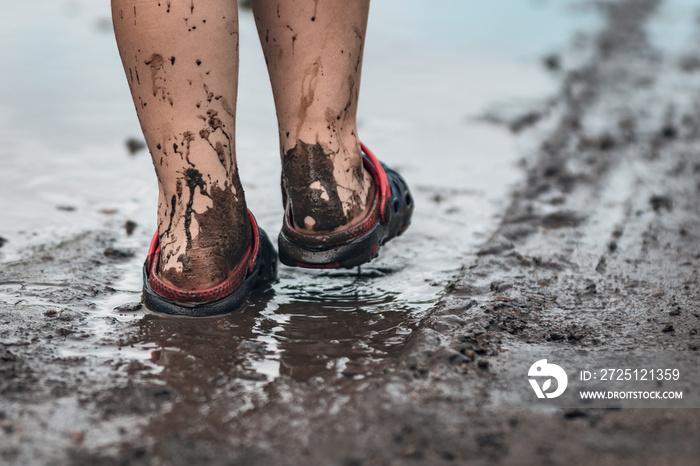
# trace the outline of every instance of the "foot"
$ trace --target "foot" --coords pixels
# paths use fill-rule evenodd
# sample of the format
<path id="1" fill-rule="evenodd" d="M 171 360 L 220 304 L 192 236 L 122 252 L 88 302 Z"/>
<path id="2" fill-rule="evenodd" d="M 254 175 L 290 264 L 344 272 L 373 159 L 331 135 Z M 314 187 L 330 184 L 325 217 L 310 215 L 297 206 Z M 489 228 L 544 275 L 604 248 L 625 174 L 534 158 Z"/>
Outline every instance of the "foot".
<path id="1" fill-rule="evenodd" d="M 250 231 L 250 241 L 243 257 L 228 277 L 216 286 L 200 290 L 189 290 L 171 286 L 163 280 L 158 269 L 161 252 L 157 233 L 154 236 L 143 271 L 144 291 L 144 302 L 149 309 L 174 315 L 191 316 L 209 316 L 229 312 L 237 309 L 246 302 L 251 292 L 258 287 L 272 283 L 277 278 L 277 255 L 265 232 L 259 228 L 253 216 L 248 212 Z"/>
<path id="2" fill-rule="evenodd" d="M 363 145 L 363 159 L 366 169 L 373 177 L 375 188 L 375 193 L 369 213 L 360 223 L 350 228 L 325 234 L 305 234 L 293 225 L 289 206 L 286 211 L 283 226 L 278 239 L 280 261 L 286 265 L 313 268 L 352 268 L 367 262 L 376 257 L 381 246 L 391 239 L 401 235 L 410 224 L 414 208 L 412 196 L 405 180 L 395 171 L 381 164 L 368 148 Z"/>

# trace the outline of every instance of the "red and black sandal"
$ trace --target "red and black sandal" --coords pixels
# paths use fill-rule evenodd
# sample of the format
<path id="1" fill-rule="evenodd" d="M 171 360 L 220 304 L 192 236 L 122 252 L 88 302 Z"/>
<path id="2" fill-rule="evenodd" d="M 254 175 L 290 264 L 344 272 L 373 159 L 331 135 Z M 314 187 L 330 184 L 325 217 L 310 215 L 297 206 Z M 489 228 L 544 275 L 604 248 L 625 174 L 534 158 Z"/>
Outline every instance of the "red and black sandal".
<path id="1" fill-rule="evenodd" d="M 179 316 L 209 316 L 226 313 L 238 309 L 255 288 L 275 281 L 277 277 L 277 255 L 266 233 L 259 228 L 253 215 L 249 212 L 252 234 L 251 243 L 246 255 L 225 281 L 214 287 L 203 290 L 185 290 L 166 284 L 159 275 L 160 249 L 158 231 L 153 237 L 143 271 L 143 292 L 145 306 L 151 310 Z"/>
<path id="2" fill-rule="evenodd" d="M 375 197 L 369 213 L 363 221 L 350 229 L 323 235 L 303 233 L 295 229 L 289 199 L 285 200 L 285 212 L 283 225 L 278 240 L 279 257 L 282 264 L 308 268 L 352 268 L 368 262 L 378 255 L 380 247 L 389 240 L 402 234 L 410 224 L 414 206 L 413 200 L 406 182 L 398 173 L 382 164 L 365 145 L 361 144 L 364 166 L 371 174 L 375 183 Z"/>

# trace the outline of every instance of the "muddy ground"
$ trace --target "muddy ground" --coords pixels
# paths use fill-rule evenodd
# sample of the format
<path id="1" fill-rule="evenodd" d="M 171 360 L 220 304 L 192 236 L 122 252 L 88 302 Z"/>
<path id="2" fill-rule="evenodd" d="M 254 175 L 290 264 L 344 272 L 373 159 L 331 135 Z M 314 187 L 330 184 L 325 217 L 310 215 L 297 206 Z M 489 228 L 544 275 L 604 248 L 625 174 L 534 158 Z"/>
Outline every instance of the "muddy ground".
<path id="1" fill-rule="evenodd" d="M 90 317 L 96 302 L 111 295 L 123 272 L 119 266 L 138 252 L 114 247 L 117 232 L 94 231 L 28 251 L 25 259 L 3 264 L 0 281 L 5 297 L 0 303 L 0 453 L 2 464 L 261 464 L 675 464 L 696 464 L 700 453 L 700 419 L 697 409 L 601 409 L 578 407 L 542 409 L 531 399 L 498 397 L 512 372 L 507 363 L 513 354 L 545 354 L 573 350 L 597 354 L 624 351 L 696 354 L 700 345 L 700 297 L 698 293 L 700 255 L 700 53 L 669 54 L 650 45 L 647 27 L 660 5 L 654 0 L 595 3 L 606 20 L 600 33 L 582 41 L 576 58 L 552 56 L 545 61 L 561 82 L 557 95 L 519 115 L 487 115 L 484 119 L 530 134 L 538 144 L 522 164 L 524 176 L 492 236 L 473 252 L 436 307 L 422 315 L 403 313 L 338 315 L 336 328 L 314 328 L 313 318 L 299 323 L 299 335 L 288 334 L 281 376 L 271 380 L 254 369 L 267 349 L 253 338 L 257 313 L 268 297 L 263 293 L 245 310 L 211 320 L 168 319 L 151 314 L 130 321 L 104 317 L 97 326 Z M 120 348 L 122 359 L 66 354 L 79 341 L 91 341 L 108 352 Z M 129 349 L 142 344 L 154 345 L 149 363 L 129 358 Z M 342 368 L 318 356 L 344 355 Z M 136 302 L 119 313 L 142 312 Z"/>

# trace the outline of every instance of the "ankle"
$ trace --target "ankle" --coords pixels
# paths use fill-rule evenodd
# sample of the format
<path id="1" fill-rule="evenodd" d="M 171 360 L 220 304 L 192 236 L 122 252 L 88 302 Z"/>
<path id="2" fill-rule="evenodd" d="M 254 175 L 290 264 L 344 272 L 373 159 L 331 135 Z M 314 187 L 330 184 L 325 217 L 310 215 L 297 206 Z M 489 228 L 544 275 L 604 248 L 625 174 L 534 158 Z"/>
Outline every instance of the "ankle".
<path id="1" fill-rule="evenodd" d="M 283 181 L 295 227 L 299 231 L 310 233 L 325 233 L 339 231 L 353 227 L 364 219 L 371 208 L 375 192 L 372 176 L 363 166 L 361 150 L 357 144 L 342 145 L 335 151 L 329 149 L 329 145 L 318 142 L 312 143 L 297 140 L 296 145 L 283 154 Z"/>
<path id="2" fill-rule="evenodd" d="M 247 254 L 251 241 L 251 227 L 245 203 L 234 203 L 219 202 L 202 213 L 192 212 L 188 223 L 187 214 L 178 222 L 174 222 L 177 227 L 161 233 L 161 251 L 159 268 L 161 279 L 167 284 L 184 290 L 201 290 L 211 288 L 225 281 Z"/>

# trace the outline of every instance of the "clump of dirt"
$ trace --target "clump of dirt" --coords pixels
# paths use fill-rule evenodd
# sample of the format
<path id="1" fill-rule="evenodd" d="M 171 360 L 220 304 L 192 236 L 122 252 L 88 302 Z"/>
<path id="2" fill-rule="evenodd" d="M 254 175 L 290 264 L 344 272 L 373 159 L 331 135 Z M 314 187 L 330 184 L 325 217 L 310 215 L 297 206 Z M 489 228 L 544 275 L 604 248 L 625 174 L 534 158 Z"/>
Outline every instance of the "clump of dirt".
<path id="1" fill-rule="evenodd" d="M 128 138 L 125 142 L 126 147 L 130 155 L 135 155 L 146 148 L 146 145 L 144 141 L 139 139 L 133 138 Z"/>

